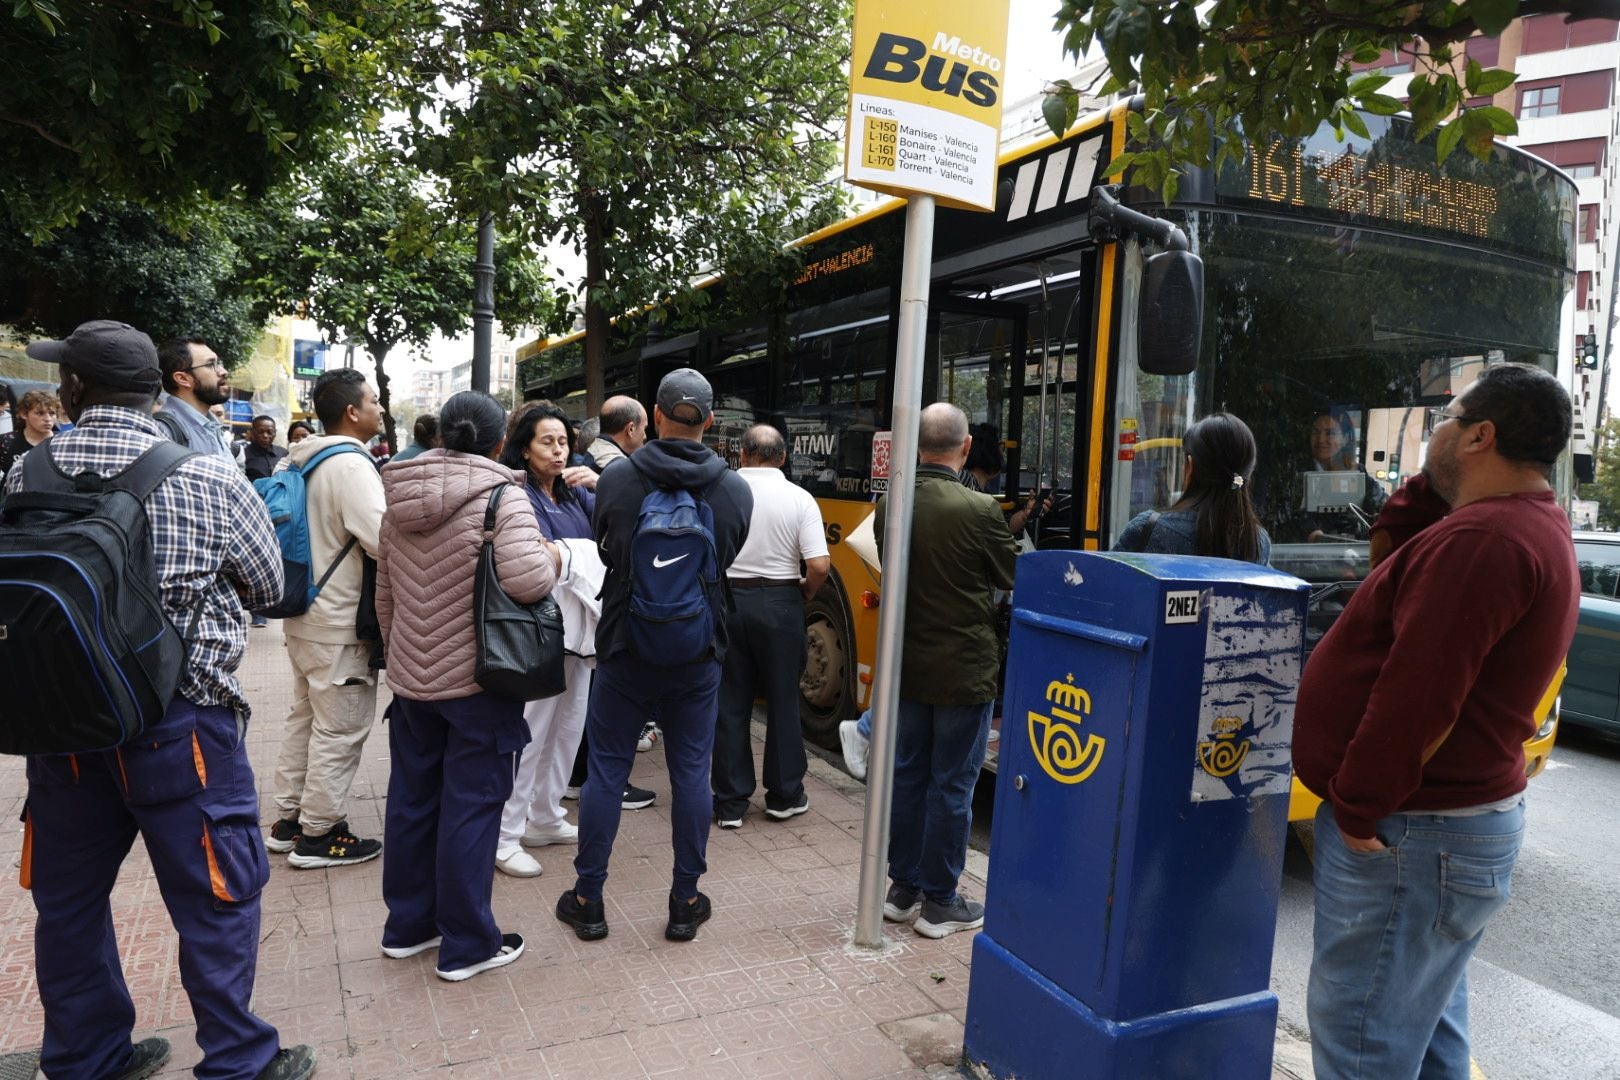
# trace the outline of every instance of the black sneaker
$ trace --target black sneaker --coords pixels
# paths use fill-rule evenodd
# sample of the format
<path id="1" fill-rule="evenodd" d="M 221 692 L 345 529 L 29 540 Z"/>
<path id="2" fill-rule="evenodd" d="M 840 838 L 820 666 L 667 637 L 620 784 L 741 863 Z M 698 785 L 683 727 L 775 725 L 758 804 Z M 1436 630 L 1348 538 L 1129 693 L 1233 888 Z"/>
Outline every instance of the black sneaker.
<path id="1" fill-rule="evenodd" d="M 573 927 L 576 935 L 580 940 L 589 941 L 601 940 L 607 936 L 609 931 L 605 918 L 603 901 L 599 899 L 594 901 L 583 901 L 570 889 L 561 895 L 556 906 L 556 915 L 559 920 Z"/>
<path id="2" fill-rule="evenodd" d="M 496 953 L 488 959 L 462 968 L 449 970 L 436 969 L 436 975 L 444 981 L 455 982 L 464 981 L 483 972 L 508 965 L 516 961 L 524 952 L 524 939 L 516 933 L 502 934 L 502 944 Z"/>
<path id="3" fill-rule="evenodd" d="M 268 851 L 275 853 L 285 853 L 293 850 L 301 835 L 298 819 L 283 819 L 274 823 L 266 835 L 265 844 Z"/>
<path id="4" fill-rule="evenodd" d="M 807 812 L 811 808 L 807 792 L 801 792 L 801 795 L 794 805 L 780 809 L 766 808 L 765 812 L 767 816 L 775 820 L 787 820 Z"/>
<path id="5" fill-rule="evenodd" d="M 113 1080 L 143 1080 L 157 1072 L 169 1061 L 171 1053 L 170 1043 L 166 1039 L 159 1037 L 152 1037 L 135 1044 L 129 1065 L 121 1072 Z"/>
<path id="6" fill-rule="evenodd" d="M 685 942 L 695 939 L 698 926 L 710 919 L 712 912 L 712 907 L 709 897 L 699 892 L 693 902 L 678 899 L 672 893 L 669 898 L 669 919 L 664 936 L 670 941 Z"/>
<path id="7" fill-rule="evenodd" d="M 905 922 L 917 916 L 921 910 L 922 900 L 920 891 L 894 882 L 888 891 L 884 905 L 883 913 L 886 920 L 896 922 Z"/>
<path id="8" fill-rule="evenodd" d="M 959 895 L 951 904 L 940 904 L 932 900 L 925 900 L 922 906 L 922 913 L 914 925 L 914 930 L 920 935 L 935 939 L 943 938 L 960 931 L 981 928 L 984 921 L 984 905 L 965 899 Z"/>
<path id="9" fill-rule="evenodd" d="M 314 1074 L 316 1065 L 315 1051 L 305 1044 L 293 1047 L 281 1049 L 264 1069 L 258 1075 L 256 1080 L 306 1080 Z"/>
<path id="10" fill-rule="evenodd" d="M 340 822 L 322 836 L 301 835 L 288 857 L 289 864 L 297 868 L 306 869 L 343 866 L 366 862 L 379 856 L 382 849 L 381 841 L 373 839 L 362 839 L 353 835 L 346 822 Z"/>
<path id="11" fill-rule="evenodd" d="M 656 795 L 653 791 L 636 787 L 626 783 L 622 798 L 622 808 L 626 810 L 637 810 L 649 807 L 655 802 Z"/>

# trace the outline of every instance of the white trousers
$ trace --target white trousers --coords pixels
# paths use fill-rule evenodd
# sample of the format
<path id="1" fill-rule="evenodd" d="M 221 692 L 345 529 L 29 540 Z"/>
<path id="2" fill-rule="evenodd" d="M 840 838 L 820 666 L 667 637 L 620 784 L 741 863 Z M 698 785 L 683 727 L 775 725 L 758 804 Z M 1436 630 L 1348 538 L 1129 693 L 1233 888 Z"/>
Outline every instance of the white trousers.
<path id="1" fill-rule="evenodd" d="M 553 697 L 527 703 L 523 712 L 532 738 L 519 757 L 512 793 L 503 809 L 497 857 L 505 857 L 519 849 L 527 823 L 545 828 L 565 821 L 562 800 L 583 733 L 592 673 L 588 660 L 568 655 L 564 660 L 567 690 Z"/>

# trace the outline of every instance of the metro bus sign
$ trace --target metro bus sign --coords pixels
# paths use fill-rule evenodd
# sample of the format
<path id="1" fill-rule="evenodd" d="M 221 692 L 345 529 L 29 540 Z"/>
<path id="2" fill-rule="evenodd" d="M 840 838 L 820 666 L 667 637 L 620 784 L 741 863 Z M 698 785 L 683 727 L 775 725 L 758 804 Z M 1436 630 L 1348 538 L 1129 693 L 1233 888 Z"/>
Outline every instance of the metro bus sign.
<path id="1" fill-rule="evenodd" d="M 887 493 L 890 473 L 890 458 L 892 443 L 892 431 L 882 431 L 874 433 L 872 445 L 871 482 L 870 490 L 876 494 Z"/>
<path id="2" fill-rule="evenodd" d="M 1009 0 L 981 0 L 971 4 L 956 0 L 857 0 L 854 15 L 849 111 L 846 128 L 845 176 L 852 184 L 895 195 L 930 195 L 947 207 L 993 212 L 1001 120 Z"/>

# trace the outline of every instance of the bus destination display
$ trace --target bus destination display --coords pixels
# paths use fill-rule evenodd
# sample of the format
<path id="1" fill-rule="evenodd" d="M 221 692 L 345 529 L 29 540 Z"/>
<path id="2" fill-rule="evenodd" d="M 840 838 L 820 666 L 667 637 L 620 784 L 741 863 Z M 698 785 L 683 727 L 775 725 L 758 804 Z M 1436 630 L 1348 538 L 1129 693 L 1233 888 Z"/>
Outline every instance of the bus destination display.
<path id="1" fill-rule="evenodd" d="M 1488 238 L 1499 207 L 1495 191 L 1487 185 L 1388 162 L 1375 162 L 1366 155 L 1345 148 L 1337 155 L 1316 151 L 1308 163 L 1303 148 L 1276 140 L 1263 150 L 1249 153 L 1249 198 L 1297 206 L 1316 205 L 1347 214 L 1367 216 Z"/>
<path id="2" fill-rule="evenodd" d="M 1441 234 L 1564 265 L 1574 259 L 1574 184 L 1545 163 L 1502 146 L 1483 162 L 1460 150 L 1439 164 L 1433 139 L 1413 142 L 1409 120 L 1366 116 L 1373 138 L 1364 139 L 1349 133 L 1339 142 L 1326 124 L 1311 136 L 1251 144 L 1242 162 L 1222 167 L 1214 185 L 1218 201 L 1268 204 L 1309 214 L 1313 211 Z"/>

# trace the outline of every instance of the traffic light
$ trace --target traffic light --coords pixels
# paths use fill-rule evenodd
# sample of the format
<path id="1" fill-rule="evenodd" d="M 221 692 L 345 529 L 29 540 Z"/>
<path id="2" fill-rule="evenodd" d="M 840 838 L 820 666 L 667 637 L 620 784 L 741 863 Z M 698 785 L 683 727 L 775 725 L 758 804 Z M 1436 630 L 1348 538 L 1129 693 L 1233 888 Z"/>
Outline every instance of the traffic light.
<path id="1" fill-rule="evenodd" d="M 1595 333 L 1589 332 L 1582 337 L 1580 361 L 1583 367 L 1593 369 L 1598 368 L 1598 360 L 1597 339 Z"/>

